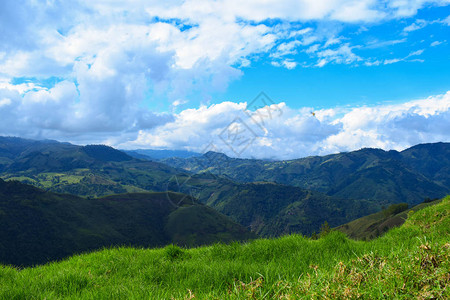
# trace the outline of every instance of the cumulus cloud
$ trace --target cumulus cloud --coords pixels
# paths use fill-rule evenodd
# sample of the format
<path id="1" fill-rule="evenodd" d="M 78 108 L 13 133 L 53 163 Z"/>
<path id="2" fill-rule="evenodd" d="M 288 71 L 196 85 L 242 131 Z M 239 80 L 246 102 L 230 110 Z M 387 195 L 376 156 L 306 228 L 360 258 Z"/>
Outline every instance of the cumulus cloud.
<path id="1" fill-rule="evenodd" d="M 35 89 L 22 94 L 17 89 L 0 88 L 0 97 L 2 105 L 0 105 L 0 135 L 15 135 L 32 138 L 46 138 L 80 140 L 85 142 L 94 141 L 104 138 L 105 134 L 117 134 L 123 132 L 132 131 L 136 132 L 137 128 L 148 129 L 172 120 L 172 115 L 154 113 L 142 108 L 137 103 L 127 103 L 124 99 L 122 83 L 114 77 L 110 79 L 118 86 L 116 90 L 110 90 L 110 94 L 105 94 L 101 86 L 105 81 L 97 82 L 100 87 L 95 87 L 90 80 L 87 84 L 81 81 L 77 87 L 72 81 L 64 81 L 57 83 L 54 87 L 46 89 Z M 84 94 L 93 98 L 85 99 L 79 93 L 84 89 L 91 89 Z M 133 94 L 133 87 L 129 85 L 125 90 Z"/>
<path id="2" fill-rule="evenodd" d="M 285 19 L 291 21 L 299 21 L 323 19 L 334 20 L 346 22 L 369 22 L 392 18 L 407 17 L 415 15 L 419 9 L 428 4 L 441 5 L 449 4 L 449 0 L 412 0 L 380 2 L 372 0 L 361 0 L 357 1 L 351 0 L 327 0 L 323 1 L 309 0 L 289 0 L 285 1 L 269 0 L 262 3 L 260 1 L 250 0 L 245 2 L 234 0 L 226 0 L 211 2 L 207 1 L 189 0 L 182 2 L 182 5 L 166 5 L 166 7 L 153 10 L 154 14 L 163 15 L 168 18 L 181 18 L 194 19 L 194 16 L 209 16 L 220 11 L 223 18 L 228 19 L 239 18 L 259 22 L 268 19 Z M 180 2 L 174 1 L 179 4 Z"/>
<path id="3" fill-rule="evenodd" d="M 427 142 L 449 141 L 450 137 L 447 131 L 450 127 L 450 123 L 444 120 L 450 116 L 450 91 L 445 94 L 421 100 L 412 101 L 401 104 L 382 106 L 357 108 L 352 110 L 336 121 L 343 125 L 343 129 L 339 134 L 329 137 L 327 143 L 330 150 L 340 151 L 365 147 L 379 147 L 385 149 L 402 149 L 415 144 Z"/>
<path id="4" fill-rule="evenodd" d="M 174 120 L 154 129 L 140 131 L 136 140 L 120 144 L 123 148 L 183 148 L 204 153 L 214 144 L 214 151 L 221 151 L 231 156 L 286 159 L 318 154 L 326 154 L 353 150 L 365 147 L 373 147 L 400 150 L 419 143 L 445 141 L 450 141 L 450 91 L 445 94 L 398 104 L 347 108 L 324 109 L 315 111 L 311 108 L 291 109 L 284 103 L 274 104 L 262 107 L 257 110 L 250 110 L 247 103 L 238 103 L 228 102 L 186 110 L 174 116 Z"/>
<path id="5" fill-rule="evenodd" d="M 175 137 L 163 130 L 164 126 L 172 126 L 181 133 L 177 126 L 191 114 L 210 113 L 211 94 L 226 90 L 229 84 L 242 76 L 241 66 L 248 66 L 265 56 L 270 58 L 273 65 L 293 69 L 301 65 L 322 67 L 329 63 L 350 64 L 364 61 L 363 55 L 354 53 L 359 46 L 340 34 L 344 24 L 371 25 L 403 17 L 412 17 L 425 5 L 447 5 L 448 0 L 413 0 L 380 2 L 372 0 L 326 0 L 248 1 L 226 0 L 213 1 L 197 0 L 149 1 L 145 0 L 123 1 L 108 0 L 96 1 L 81 0 L 67 1 L 2 0 L 0 6 L 0 133 L 20 135 L 32 138 L 69 138 L 73 141 L 96 141 L 110 135 L 110 143 L 118 144 L 125 140 L 140 141 L 150 134 L 160 147 L 182 145 Z M 148 107 L 155 107 L 155 102 L 166 102 L 162 111 L 181 107 L 182 103 L 191 100 L 193 93 L 198 103 L 204 104 L 201 109 L 190 111 L 185 110 L 178 114 L 153 112 Z M 307 113 L 301 118 L 286 107 L 285 117 L 290 116 L 292 125 L 318 121 L 316 117 Z M 241 111 L 243 105 L 230 103 L 216 106 L 212 111 Z M 198 123 L 194 129 L 201 132 L 188 134 L 183 139 L 201 140 L 208 132 Z M 313 136 L 336 130 L 336 126 L 319 121 L 320 129 Z M 307 64 L 294 58 L 299 53 L 310 56 L 312 63 Z M 262 144 L 268 149 L 277 143 L 268 135 Z M 224 119 L 216 114 L 213 121 L 208 119 L 204 123 L 218 122 Z"/>

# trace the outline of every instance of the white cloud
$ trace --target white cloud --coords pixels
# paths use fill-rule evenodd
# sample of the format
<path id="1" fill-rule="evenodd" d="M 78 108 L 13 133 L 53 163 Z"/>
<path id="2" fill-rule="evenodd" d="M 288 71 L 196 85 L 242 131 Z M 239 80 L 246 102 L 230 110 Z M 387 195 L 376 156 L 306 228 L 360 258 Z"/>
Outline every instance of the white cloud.
<path id="1" fill-rule="evenodd" d="M 330 137 L 328 143 L 328 148 L 337 151 L 361 148 L 362 147 L 378 147 L 386 149 L 401 149 L 416 144 L 426 142 L 450 141 L 450 135 L 445 131 L 450 129 L 450 123 L 444 120 L 450 116 L 450 91 L 446 94 L 422 100 L 412 101 L 401 104 L 372 107 L 366 107 L 354 109 L 347 113 L 337 121 L 343 125 L 343 130 L 338 135 Z"/>
<path id="2" fill-rule="evenodd" d="M 385 41 L 381 41 L 375 40 L 368 43 L 365 47 L 367 49 L 374 49 L 378 48 L 387 47 L 398 44 L 404 43 L 408 40 L 405 38 L 401 39 L 391 40 Z"/>
<path id="3" fill-rule="evenodd" d="M 409 56 L 405 57 L 408 58 L 412 56 L 417 56 L 421 55 L 424 51 L 424 49 L 418 49 L 420 50 L 413 51 L 407 55 Z"/>
<path id="4" fill-rule="evenodd" d="M 176 107 L 187 103 L 187 100 L 179 99 L 176 100 L 172 102 L 172 106 Z"/>
<path id="5" fill-rule="evenodd" d="M 289 60 L 284 60 L 282 63 L 285 68 L 290 69 L 294 69 L 297 65 L 297 63 L 293 61 Z"/>
<path id="6" fill-rule="evenodd" d="M 352 63 L 356 61 L 360 61 L 363 59 L 357 55 L 353 53 L 352 49 L 356 47 L 351 47 L 348 43 L 341 45 L 335 49 L 328 49 L 320 51 L 316 53 L 319 58 L 317 65 L 318 67 L 322 67 L 328 63 L 333 62 L 341 64 L 348 64 Z"/>
<path id="7" fill-rule="evenodd" d="M 450 26 L 450 14 L 447 18 L 442 21 L 443 23 L 449 26 Z"/>
<path id="8" fill-rule="evenodd" d="M 289 34 L 288 38 L 294 38 L 300 36 L 302 36 L 314 30 L 310 27 L 307 28 L 305 28 L 297 30 L 291 30 L 291 32 Z"/>
<path id="9" fill-rule="evenodd" d="M 157 10 L 155 13 L 159 15 L 163 15 L 168 18 L 187 18 L 192 19 L 196 16 L 205 17 L 220 11 L 223 18 L 228 20 L 236 17 L 259 22 L 269 18 L 274 19 L 279 18 L 291 21 L 322 19 L 329 19 L 349 22 L 362 21 L 372 21 L 383 17 L 385 14 L 372 7 L 374 3 L 370 0 L 357 1 L 347 0 L 336 1 L 330 0 L 322 1 L 302 0 L 298 1 L 290 0 L 284 1 L 268 0 L 263 3 L 255 0 L 243 1 L 231 0 L 211 2 L 207 1 L 194 1 L 185 1 L 182 5 L 165 9 Z"/>
<path id="10" fill-rule="evenodd" d="M 329 38 L 326 42 L 324 46 L 326 48 L 332 45 L 339 44 L 341 43 L 341 39 L 339 38 L 338 38 L 333 37 Z"/>
<path id="11" fill-rule="evenodd" d="M 279 67 L 283 67 L 290 70 L 296 68 L 298 65 L 298 63 L 290 59 L 285 59 L 281 61 L 272 61 L 271 64 L 272 66 Z"/>
<path id="12" fill-rule="evenodd" d="M 43 88 L 29 91 L 23 95 L 17 89 L 0 88 L 0 97 L 2 104 L 0 108 L 0 135 L 15 135 L 32 138 L 46 138 L 79 140 L 85 142 L 92 140 L 96 141 L 103 140 L 106 134 L 119 135 L 124 132 L 136 132 L 140 129 L 150 128 L 172 120 L 172 115 L 152 113 L 138 106 L 138 95 L 133 95 L 135 91 L 133 85 L 129 83 L 125 88 L 117 76 L 106 80 L 96 81 L 80 78 L 78 88 L 72 81 L 63 81 L 48 89 Z M 124 90 L 130 94 L 130 99 L 137 98 L 135 102 L 126 101 Z M 108 85 L 110 92 L 105 94 L 102 85 Z M 110 89 L 116 84 L 117 89 Z M 81 94 L 84 89 L 90 90 Z"/>
<path id="13" fill-rule="evenodd" d="M 431 43 L 430 46 L 433 47 L 437 46 L 443 43 L 444 42 L 439 41 L 435 41 Z"/>
<path id="14" fill-rule="evenodd" d="M 449 0 L 437 0 L 433 1 L 427 0 L 394 0 L 386 2 L 386 4 L 389 9 L 389 15 L 397 18 L 404 17 L 410 17 L 416 14 L 418 10 L 426 5 L 430 5 L 443 6 L 448 5 L 450 2 Z"/>
<path id="15" fill-rule="evenodd" d="M 383 64 L 386 65 L 387 65 L 391 64 L 396 63 L 404 60 L 402 59 L 395 58 L 393 59 L 388 59 L 384 60 Z"/>
<path id="16" fill-rule="evenodd" d="M 34 84 L 35 83 L 29 82 L 17 84 L 13 84 L 7 79 L 1 79 L 0 77 L 0 90 L 3 89 L 5 89 L 17 91 L 21 94 L 23 94 L 34 89 L 39 89 L 39 87 Z"/>
<path id="17" fill-rule="evenodd" d="M 11 99 L 7 98 L 2 98 L 4 99 L 0 99 L 0 107 L 10 105 L 12 103 Z"/>
<path id="18" fill-rule="evenodd" d="M 394 63 L 407 61 L 410 62 L 425 62 L 423 61 L 425 60 L 416 58 L 414 59 L 408 59 L 411 57 L 415 56 L 419 56 L 426 50 L 424 49 L 421 49 L 411 52 L 406 56 L 402 58 L 385 59 L 383 62 L 384 65 L 394 64 Z"/>
<path id="19" fill-rule="evenodd" d="M 317 52 L 320 46 L 319 44 L 315 44 L 311 46 L 305 50 L 306 54 L 307 52 L 308 54 Z"/>
<path id="20" fill-rule="evenodd" d="M 341 36 L 342 27 L 347 23 L 355 23 L 360 28 L 405 16 L 410 17 L 426 5 L 443 5 L 449 1 L 405 0 L 382 2 L 371 0 L 326 0 L 248 1 L 226 0 L 211 1 L 201 0 L 172 1 L 138 0 L 128 1 L 106 0 L 96 1 L 80 0 L 68 1 L 2 0 L 0 4 L 0 115 L 1 133 L 50 138 L 69 137 L 73 139 L 88 140 L 109 135 L 134 140 L 141 129 L 142 134 L 162 124 L 171 123 L 178 115 L 151 112 L 147 107 L 156 107 L 155 102 L 164 102 L 162 111 L 181 105 L 181 101 L 192 100 L 188 95 L 195 94 L 199 103 L 208 103 L 212 94 L 226 89 L 230 82 L 242 76 L 241 66 L 249 66 L 263 56 L 272 54 L 273 64 L 289 69 L 302 65 L 311 66 L 291 56 L 308 54 L 319 68 L 331 63 L 350 64 L 368 60 L 354 53 L 358 46 L 347 37 Z M 390 61 L 373 58 L 367 64 L 384 61 Z"/>
<path id="21" fill-rule="evenodd" d="M 128 43 L 144 42 L 141 51 L 145 49 L 145 44 L 152 41 L 157 45 L 156 51 L 173 53 L 174 66 L 184 69 L 190 69 L 202 63 L 233 65 L 240 62 L 248 63 L 247 57 L 270 50 L 283 38 L 292 38 L 305 35 L 301 44 L 307 45 L 317 41 L 312 28 L 295 28 L 291 25 L 272 28 L 262 24 L 251 23 L 271 19 L 279 19 L 285 22 L 312 21 L 369 22 L 403 16 L 412 16 L 422 7 L 427 4 L 444 4 L 448 1 L 391 1 L 382 6 L 374 0 L 336 0 L 314 1 L 310 0 L 266 1 L 262 4 L 255 0 L 248 1 L 224 0 L 214 2 L 199 0 L 161 2 L 136 0 L 132 3 L 113 1 L 77 1 L 63 2 L 57 1 L 39 5 L 34 1 L 29 0 L 19 4 L 17 1 L 4 0 L 0 8 L 8 18 L 1 18 L 0 28 L 4 28 L 4 34 L 0 34 L 4 39 L 0 47 L 7 49 L 14 47 L 18 49 L 0 62 L 0 69 L 11 76 L 31 76 L 48 75 L 47 70 L 51 69 L 57 75 L 71 74 L 75 60 L 94 56 L 104 49 L 112 46 L 122 48 Z M 340 39 L 330 37 L 327 41 L 325 47 L 339 43 Z M 282 51 L 292 52 L 295 47 L 283 50 L 283 46 L 293 41 L 279 43 L 278 48 Z M 152 16 L 164 20 L 160 22 L 152 21 Z"/>
<path id="22" fill-rule="evenodd" d="M 229 125 L 234 122 L 246 123 L 240 127 L 243 136 L 255 136 L 254 142 L 248 139 L 249 145 L 240 155 L 244 157 L 271 158 L 285 159 L 317 154 L 325 154 L 358 149 L 364 147 L 376 147 L 386 149 L 402 149 L 419 143 L 443 141 L 450 141 L 450 91 L 445 94 L 398 104 L 367 107 L 325 109 L 316 111 L 311 108 L 291 109 L 283 103 L 262 108 L 258 111 L 248 111 L 246 103 L 225 102 L 207 107 L 186 110 L 176 115 L 174 121 L 147 131 L 140 131 L 137 139 L 117 146 L 128 148 L 184 148 L 200 152 L 205 150 L 207 146 L 213 144 L 217 150 L 232 156 L 238 156 L 232 147 L 238 147 L 239 143 L 233 144 L 234 135 L 230 138 L 223 137 L 223 132 L 229 129 Z"/>
<path id="23" fill-rule="evenodd" d="M 296 40 L 285 43 L 282 43 L 277 47 L 276 52 L 272 53 L 271 56 L 276 58 L 284 56 L 291 54 L 295 54 L 296 52 L 296 47 L 300 45 L 301 43 L 300 41 Z"/>
<path id="24" fill-rule="evenodd" d="M 322 67 L 326 65 L 327 64 L 327 60 L 325 59 L 321 59 L 317 62 L 316 66 L 318 67 Z"/>
<path id="25" fill-rule="evenodd" d="M 404 32 L 410 32 L 418 30 L 423 28 L 429 24 L 430 23 L 426 21 L 421 19 L 419 19 L 414 22 L 416 23 L 413 23 L 410 25 L 404 28 Z"/>
<path id="26" fill-rule="evenodd" d="M 378 66 L 382 64 L 382 61 L 378 60 L 374 60 L 376 61 L 368 61 L 364 62 L 364 66 L 365 65 L 370 67 L 371 66 Z"/>

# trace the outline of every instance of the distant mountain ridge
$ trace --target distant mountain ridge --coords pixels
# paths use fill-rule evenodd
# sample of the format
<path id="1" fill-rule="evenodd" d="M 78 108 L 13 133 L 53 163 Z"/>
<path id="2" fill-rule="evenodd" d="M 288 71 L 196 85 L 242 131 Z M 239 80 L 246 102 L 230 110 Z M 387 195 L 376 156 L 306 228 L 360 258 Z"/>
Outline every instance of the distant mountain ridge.
<path id="1" fill-rule="evenodd" d="M 118 193 L 152 191 L 164 191 L 165 184 L 173 175 L 181 171 L 161 163 L 136 159 L 119 150 L 103 145 L 97 145 L 79 146 L 66 143 L 33 141 L 18 138 L 0 137 L 0 174 L 3 179 L 13 179 L 34 185 L 40 188 L 49 189 L 55 192 L 68 193 L 84 196 L 100 196 Z"/>
<path id="2" fill-rule="evenodd" d="M 344 198 L 376 200 L 383 204 L 406 202 L 413 204 L 417 204 L 427 197 L 434 198 L 444 197 L 450 190 L 450 143 L 420 144 L 400 152 L 368 148 L 350 152 L 321 156 L 315 156 L 285 161 L 274 161 L 232 158 L 217 154 L 218 160 L 211 160 L 211 154 L 186 159 L 174 158 L 165 159 L 160 161 L 173 167 L 199 173 L 206 172 L 224 176 L 236 181 L 245 183 L 258 181 L 275 182 L 282 184 L 295 186 L 310 190 L 320 191 L 329 195 Z"/>
<path id="3" fill-rule="evenodd" d="M 131 156 L 136 158 L 147 159 L 158 160 L 175 157 L 178 158 L 187 158 L 200 156 L 202 154 L 198 153 L 184 150 L 166 150 L 146 149 L 138 149 L 134 150 L 121 150 Z"/>

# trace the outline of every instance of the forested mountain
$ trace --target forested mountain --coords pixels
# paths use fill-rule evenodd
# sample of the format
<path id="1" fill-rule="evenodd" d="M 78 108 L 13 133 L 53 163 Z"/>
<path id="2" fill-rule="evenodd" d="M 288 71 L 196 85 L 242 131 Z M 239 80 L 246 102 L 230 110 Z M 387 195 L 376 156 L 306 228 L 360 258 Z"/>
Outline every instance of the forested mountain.
<path id="1" fill-rule="evenodd" d="M 171 181 L 174 189 L 177 184 L 180 191 L 190 194 L 201 202 L 230 217 L 237 222 L 249 228 L 254 232 L 263 237 L 279 236 L 284 234 L 297 233 L 308 235 L 319 231 L 321 225 L 327 220 L 333 226 L 339 225 L 374 212 L 380 209 L 377 203 L 365 200 L 359 200 L 340 198 L 329 196 L 319 192 L 305 190 L 297 187 L 265 182 L 247 183 L 236 183 L 228 179 L 205 174 L 201 174 L 188 177 L 178 176 L 175 182 Z"/>
<path id="2" fill-rule="evenodd" d="M 326 221 L 330 222 L 334 226 L 377 211 L 377 204 L 364 200 L 357 200 L 333 197 L 319 192 L 310 191 L 295 187 L 271 183 L 249 183 L 245 184 L 227 184 L 214 189 L 206 201 L 202 196 L 198 198 L 217 210 L 231 217 L 236 221 L 262 236 L 267 237 L 295 233 L 300 233 L 308 235 L 319 231 L 321 225 Z"/>
<path id="3" fill-rule="evenodd" d="M 16 181 L 6 182 L 0 179 L 0 264 L 32 265 L 66 257 L 76 253 L 118 245 L 126 245 L 140 247 L 154 247 L 173 243 L 183 246 L 194 246 L 222 241 L 227 242 L 252 238 L 256 237 L 240 225 L 232 221 L 227 217 L 185 195 L 177 193 L 142 193 L 115 195 L 96 199 L 87 199 L 72 195 L 50 193 Z"/>
<path id="4" fill-rule="evenodd" d="M 375 200 L 383 204 L 405 202 L 412 204 L 420 203 L 426 197 L 434 198 L 441 197 L 450 192 L 450 143 L 421 144 L 400 152 L 396 151 L 384 151 L 380 149 L 362 149 L 357 151 L 321 156 L 316 156 L 286 161 L 273 161 L 231 158 L 221 154 L 209 152 L 200 157 L 196 157 L 187 159 L 173 158 L 162 160 L 166 164 L 194 172 L 209 172 L 227 177 L 239 182 L 249 182 L 262 181 L 273 182 L 300 187 L 305 189 L 318 191 L 342 198 Z"/>
<path id="5" fill-rule="evenodd" d="M 427 177 L 446 187 L 450 187 L 450 143 L 436 143 L 432 144 L 420 144 L 401 152 L 402 161 Z"/>
<path id="6" fill-rule="evenodd" d="M 93 197 L 119 193 L 150 191 L 165 191 L 166 182 L 174 175 L 180 171 L 161 163 L 133 158 L 123 152 L 107 146 L 99 145 L 78 146 L 65 143 L 60 143 L 53 141 L 46 142 L 26 140 L 17 138 L 0 138 L 0 176 L 6 180 L 16 180 L 56 192 L 73 194 Z"/>
<path id="7" fill-rule="evenodd" d="M 325 220 L 333 227 L 377 211 L 392 204 L 404 202 L 414 206 L 427 198 L 439 198 L 449 193 L 449 143 L 419 145 L 401 152 L 376 149 L 367 149 L 324 156 L 318 156 L 286 161 L 272 161 L 230 158 L 221 153 L 209 152 L 199 157 L 164 159 L 164 163 L 134 158 L 121 151 L 102 145 L 79 146 L 53 141 L 34 141 L 15 138 L 0 138 L 0 177 L 6 180 L 18 180 L 49 191 L 72 194 L 91 198 L 122 193 L 175 191 L 187 193 L 264 237 L 296 232 L 309 235 L 320 230 L 320 226 Z"/>

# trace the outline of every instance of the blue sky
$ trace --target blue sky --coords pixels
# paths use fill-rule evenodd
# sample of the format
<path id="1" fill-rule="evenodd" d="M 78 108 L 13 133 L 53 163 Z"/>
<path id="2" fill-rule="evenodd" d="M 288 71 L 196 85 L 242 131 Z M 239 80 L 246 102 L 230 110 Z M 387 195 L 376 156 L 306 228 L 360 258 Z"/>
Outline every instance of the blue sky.
<path id="1" fill-rule="evenodd" d="M 273 66 L 270 53 L 247 68 L 241 68 L 244 73 L 241 79 L 233 82 L 225 93 L 216 94 L 215 100 L 237 100 L 248 101 L 260 91 L 264 91 L 279 101 L 284 101 L 292 107 L 312 106 L 319 108 L 332 107 L 338 105 L 367 105 L 395 101 L 404 101 L 444 93 L 449 90 L 450 74 L 450 49 L 448 45 L 450 34 L 450 27 L 444 23 L 437 22 L 437 20 L 445 20 L 450 13 L 450 7 L 424 7 L 413 18 L 397 19 L 371 24 L 346 24 L 336 23 L 336 27 L 342 27 L 333 36 L 351 44 L 356 48 L 352 51 L 363 60 L 349 63 L 340 63 L 332 62 L 322 67 L 317 67 L 317 56 L 305 54 L 304 50 L 317 43 L 293 51 L 287 58 L 301 66 L 290 69 Z M 312 22 L 305 25 L 316 29 L 320 24 Z M 386 61 L 399 59 L 399 61 L 385 64 Z M 338 49 L 342 43 L 336 43 L 334 49 Z M 420 54 L 407 57 L 415 52 Z M 418 24 L 418 28 L 410 27 Z"/>
<path id="2" fill-rule="evenodd" d="M 82 144 L 103 143 L 122 148 L 186 149 L 201 152 L 213 149 L 233 156 L 283 159 L 353 150 L 366 147 L 400 150 L 418 143 L 450 140 L 450 0 L 384 0 L 328 0 L 240 1 L 234 0 L 134 1 L 59 1 L 5 0 L 0 3 L 0 134 L 40 139 L 46 138 Z M 263 98 L 256 98 L 261 92 L 265 93 Z"/>

